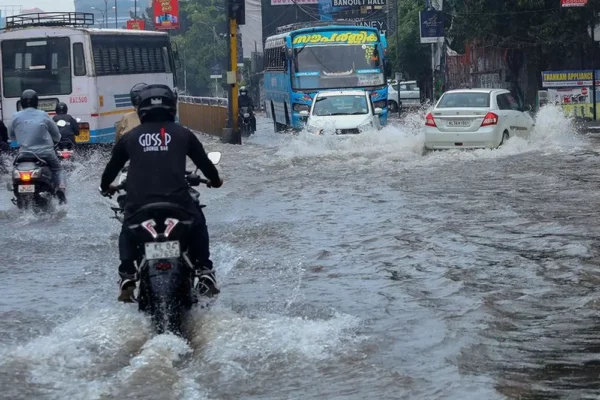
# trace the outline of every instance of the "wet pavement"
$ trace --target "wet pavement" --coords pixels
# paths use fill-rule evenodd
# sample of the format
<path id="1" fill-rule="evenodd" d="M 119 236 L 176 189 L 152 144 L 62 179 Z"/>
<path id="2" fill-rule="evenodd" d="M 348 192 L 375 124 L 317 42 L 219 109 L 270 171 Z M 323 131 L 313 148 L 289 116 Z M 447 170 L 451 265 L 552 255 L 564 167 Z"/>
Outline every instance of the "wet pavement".
<path id="1" fill-rule="evenodd" d="M 69 204 L 46 216 L 18 212 L 7 191 L 0 191 L 0 245 L 5 250 L 0 275 L 0 399 L 505 399 L 591 399 L 600 396 L 600 323 L 598 282 L 599 141 L 593 136 L 577 136 L 571 123 L 550 107 L 539 114 L 536 132 L 528 140 L 512 138 L 498 150 L 454 151 L 422 154 L 422 118 L 408 118 L 405 125 L 345 139 L 274 134 L 267 120 L 259 121 L 259 132 L 242 146 L 226 145 L 204 136 L 206 150 L 224 152 L 220 168 L 226 184 L 221 189 L 201 189 L 212 241 L 211 247 L 223 292 L 210 310 L 195 310 L 189 328 L 190 342 L 168 335 L 154 335 L 147 318 L 130 305 L 116 303 L 118 221 L 112 219 L 108 201 L 97 194 L 100 174 L 108 158 L 98 152 L 79 162 L 69 176 Z"/>

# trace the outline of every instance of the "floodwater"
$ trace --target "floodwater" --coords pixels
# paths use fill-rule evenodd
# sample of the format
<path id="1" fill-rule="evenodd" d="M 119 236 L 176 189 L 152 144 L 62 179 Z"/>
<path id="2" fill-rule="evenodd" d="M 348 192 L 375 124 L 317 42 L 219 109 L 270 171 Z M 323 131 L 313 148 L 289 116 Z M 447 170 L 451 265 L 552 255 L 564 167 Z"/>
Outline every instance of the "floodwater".
<path id="1" fill-rule="evenodd" d="M 0 191 L 0 245 L 4 249 L 0 283 L 0 399 L 492 399 L 591 399 L 600 396 L 599 245 L 599 142 L 593 137 L 576 135 L 569 121 L 551 106 L 539 113 L 536 130 L 529 139 L 511 138 L 501 149 L 423 153 L 422 115 L 411 115 L 403 126 L 388 126 L 382 131 L 344 139 L 273 134 L 268 120 L 259 121 L 259 132 L 242 146 L 225 145 L 203 136 L 206 150 L 224 152 L 220 168 L 226 184 L 221 189 L 201 189 L 222 293 L 210 309 L 194 310 L 189 327 L 189 340 L 153 333 L 147 317 L 138 313 L 133 305 L 116 303 L 118 258 L 116 242 L 119 226 L 96 189 L 107 158 L 98 152 L 79 162 L 68 177 L 70 203 L 45 216 L 18 212 L 6 190 Z"/>

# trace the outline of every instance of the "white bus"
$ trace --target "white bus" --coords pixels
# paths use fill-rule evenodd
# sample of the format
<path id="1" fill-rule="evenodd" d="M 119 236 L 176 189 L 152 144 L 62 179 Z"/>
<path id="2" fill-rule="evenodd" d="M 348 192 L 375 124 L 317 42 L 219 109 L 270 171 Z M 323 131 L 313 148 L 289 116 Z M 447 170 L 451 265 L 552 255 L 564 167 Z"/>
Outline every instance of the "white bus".
<path id="1" fill-rule="evenodd" d="M 7 127 L 11 124 L 14 113 L 20 109 L 20 94 L 27 89 L 34 89 L 40 98 L 39 108 L 53 115 L 57 104 L 62 102 L 66 103 L 72 116 L 81 120 L 78 143 L 114 143 L 115 125 L 123 114 L 133 110 L 129 94 L 131 87 L 139 82 L 166 84 L 176 91 L 175 63 L 178 53 L 172 49 L 168 34 L 163 32 L 117 29 L 92 29 L 94 15 L 89 13 L 64 13 L 23 14 L 6 18 L 6 29 L 0 33 L 1 69 L 1 102 L 0 115 Z"/>

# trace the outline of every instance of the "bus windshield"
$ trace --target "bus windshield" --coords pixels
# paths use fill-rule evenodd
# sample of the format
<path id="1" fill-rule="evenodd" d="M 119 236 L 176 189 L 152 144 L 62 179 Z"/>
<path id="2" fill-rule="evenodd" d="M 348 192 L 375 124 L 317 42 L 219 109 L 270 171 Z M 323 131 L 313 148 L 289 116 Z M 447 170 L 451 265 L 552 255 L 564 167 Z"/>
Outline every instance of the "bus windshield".
<path id="1" fill-rule="evenodd" d="M 379 86 L 385 83 L 381 59 L 377 45 L 370 44 L 368 45 L 309 45 L 294 49 L 293 74 L 292 82 L 295 89 L 351 88 L 360 88 L 368 86 Z"/>
<path id="2" fill-rule="evenodd" d="M 27 89 L 33 89 L 41 96 L 70 94 L 72 90 L 70 59 L 70 42 L 69 38 L 44 37 L 21 40 L 4 40 L 1 45 L 4 91 L 4 97 L 9 98 L 20 97 L 22 92 Z"/>

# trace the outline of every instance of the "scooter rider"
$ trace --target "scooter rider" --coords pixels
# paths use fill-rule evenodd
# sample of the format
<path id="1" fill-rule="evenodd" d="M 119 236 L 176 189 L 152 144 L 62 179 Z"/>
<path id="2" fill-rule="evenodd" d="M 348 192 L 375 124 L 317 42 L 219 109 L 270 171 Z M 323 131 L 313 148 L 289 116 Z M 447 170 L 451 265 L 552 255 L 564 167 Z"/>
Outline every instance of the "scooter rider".
<path id="1" fill-rule="evenodd" d="M 139 94 L 138 113 L 141 123 L 116 143 L 109 161 L 102 176 L 100 190 L 104 195 L 115 193 L 115 187 L 110 185 L 128 160 L 129 166 L 126 187 L 125 221 L 139 208 L 150 203 L 164 201 L 175 203 L 185 208 L 196 217 L 190 233 L 189 255 L 194 265 L 197 275 L 201 281 L 199 287 L 208 287 L 208 293 L 200 293 L 212 296 L 220 292 L 217 285 L 209 250 L 209 238 L 204 215 L 189 193 L 189 187 L 185 178 L 186 164 L 186 156 L 189 156 L 210 182 L 210 187 L 219 187 L 223 184 L 216 168 L 209 159 L 200 141 L 190 130 L 175 122 L 177 107 L 177 97 L 167 85 L 153 84 L 145 87 Z M 121 291 L 119 301 L 130 301 L 133 295 L 137 271 L 134 264 L 136 245 L 135 239 L 126 227 L 124 222 L 119 239 L 120 264 L 119 269 Z"/>
<path id="2" fill-rule="evenodd" d="M 68 108 L 66 104 L 61 102 L 55 107 L 56 114 L 52 119 L 57 123 L 61 136 L 61 141 L 70 142 L 68 146 L 70 149 L 75 142 L 75 137 L 79 135 L 79 124 L 72 116 L 68 114 Z M 60 126 L 59 121 L 63 121 L 66 123 L 62 126 Z"/>
<path id="3" fill-rule="evenodd" d="M 148 84 L 142 83 L 138 83 L 132 87 L 130 91 L 130 99 L 133 106 L 135 110 L 130 112 L 126 113 L 117 124 L 116 128 L 115 143 L 125 134 L 140 124 L 140 120 L 137 112 L 138 104 L 138 96 L 140 92 Z"/>
<path id="4" fill-rule="evenodd" d="M 256 119 L 254 113 L 254 106 L 251 98 L 248 94 L 246 87 L 242 86 L 240 89 L 238 99 L 238 107 L 249 107 L 250 111 L 251 111 L 250 116 L 250 121 L 252 133 L 256 131 Z"/>
<path id="5" fill-rule="evenodd" d="M 17 141 L 20 146 L 19 153 L 27 152 L 32 153 L 47 163 L 52 172 L 55 184 L 57 197 L 61 203 L 66 203 L 66 197 L 65 192 L 66 184 L 63 169 L 54 149 L 54 145 L 60 141 L 61 135 L 56 123 L 52 120 L 46 112 L 37 109 L 38 105 L 38 98 L 37 94 L 34 90 L 28 89 L 22 92 L 20 100 L 22 110 L 14 114 L 11 126 L 9 128 L 9 136 L 12 141 Z"/>

